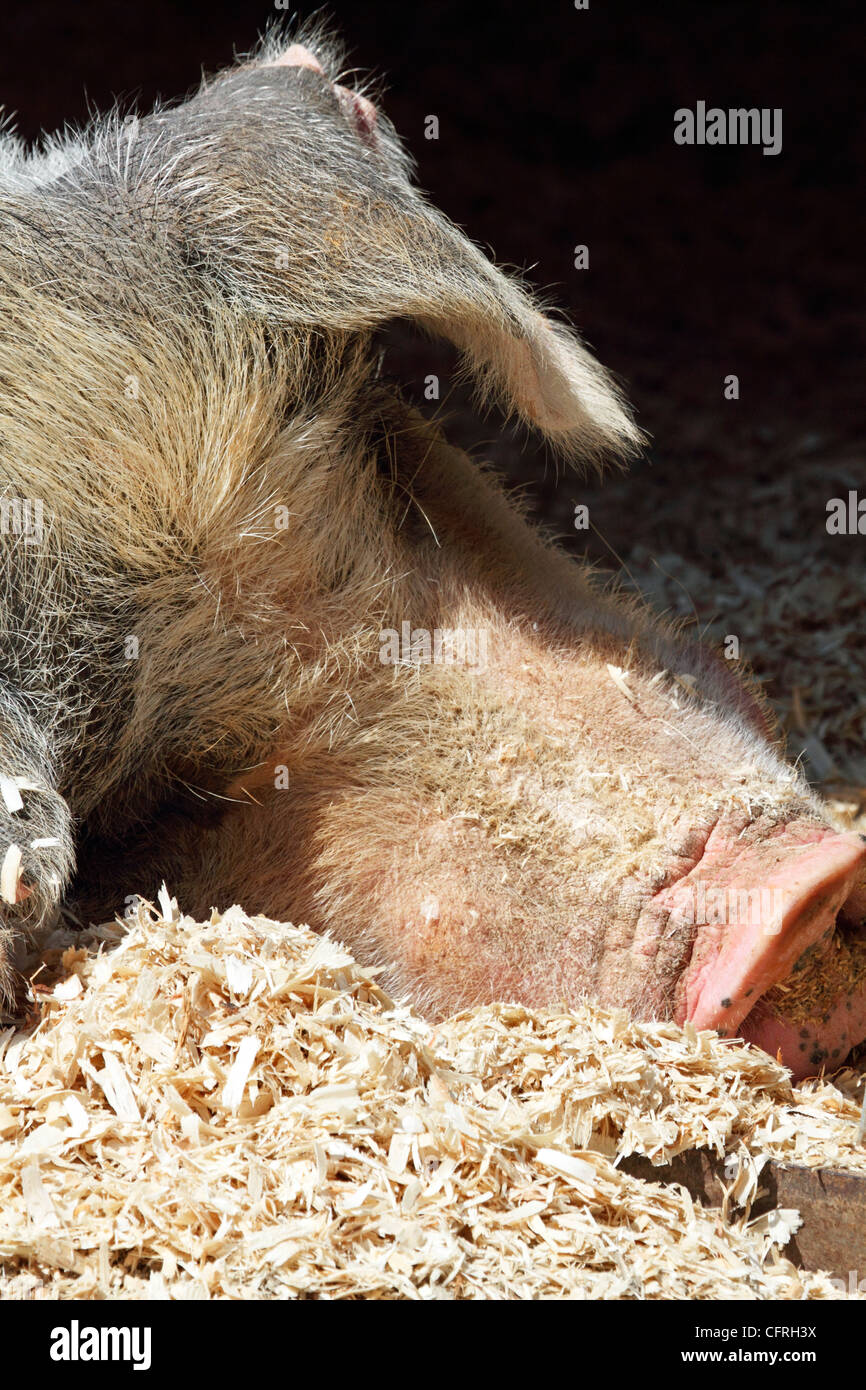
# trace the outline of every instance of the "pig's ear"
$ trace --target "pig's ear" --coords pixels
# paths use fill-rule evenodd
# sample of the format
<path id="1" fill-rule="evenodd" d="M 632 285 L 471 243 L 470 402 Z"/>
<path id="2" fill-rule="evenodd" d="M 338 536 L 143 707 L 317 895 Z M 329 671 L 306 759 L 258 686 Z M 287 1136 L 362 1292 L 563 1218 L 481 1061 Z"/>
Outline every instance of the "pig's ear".
<path id="1" fill-rule="evenodd" d="M 224 76 L 175 112 L 153 116 L 147 126 L 159 138 L 143 142 L 144 159 L 154 164 L 163 213 L 171 213 L 173 230 L 200 253 L 225 290 L 248 310 L 277 325 L 329 331 L 365 331 L 401 316 L 457 344 L 482 401 L 494 399 L 539 431 L 566 456 L 597 460 L 609 452 L 632 453 L 642 439 L 609 376 L 568 329 L 551 321 L 519 284 L 502 273 L 409 183 L 407 162 L 387 122 L 381 120 L 377 148 L 369 148 L 350 127 L 323 75 L 305 68 L 266 66 L 239 69 Z"/>
<path id="2" fill-rule="evenodd" d="M 410 206 L 391 206 L 372 223 L 369 210 L 354 205 L 349 220 L 355 223 L 349 240 L 344 231 L 328 238 L 328 294 L 320 298 L 318 312 L 334 328 L 357 329 L 376 327 L 394 318 L 409 318 L 426 332 L 451 340 L 462 353 L 462 372 L 475 383 L 477 402 L 483 407 L 493 402 L 542 433 L 558 453 L 571 460 L 599 464 L 606 456 L 634 454 L 644 441 L 612 379 L 569 328 L 552 320 L 517 280 L 499 271 L 461 231 L 413 192 Z"/>
<path id="3" fill-rule="evenodd" d="M 335 327 L 362 329 L 399 317 L 411 319 L 426 331 L 454 342 L 462 354 L 462 371 L 474 382 L 480 406 L 495 403 L 542 433 L 560 455 L 597 464 L 606 456 L 632 454 L 645 442 L 610 376 L 568 327 L 551 319 L 517 281 L 501 272 L 453 224 L 419 198 L 411 210 L 395 208 L 374 227 L 357 227 L 350 262 L 332 253 L 328 265 L 333 287 L 324 311 Z"/>
<path id="4" fill-rule="evenodd" d="M 423 329 L 451 340 L 461 351 L 465 373 L 474 380 L 480 405 L 493 401 L 539 431 L 562 454 L 596 463 L 609 454 L 635 453 L 644 440 L 610 376 L 568 327 L 549 318 L 518 282 L 502 273 L 452 225 L 435 215 L 428 244 L 419 250 L 419 276 L 407 310 Z"/>

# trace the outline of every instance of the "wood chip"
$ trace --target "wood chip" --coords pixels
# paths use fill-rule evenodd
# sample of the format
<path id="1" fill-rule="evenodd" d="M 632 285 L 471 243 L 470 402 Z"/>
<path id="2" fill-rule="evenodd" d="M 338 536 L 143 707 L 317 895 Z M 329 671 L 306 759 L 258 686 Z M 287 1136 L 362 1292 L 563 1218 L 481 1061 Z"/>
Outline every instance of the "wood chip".
<path id="1" fill-rule="evenodd" d="M 12 843 L 7 848 L 0 871 L 0 899 L 9 904 L 15 904 L 17 900 L 19 880 L 21 871 L 22 853 L 19 845 Z"/>
<path id="2" fill-rule="evenodd" d="M 0 795 L 8 812 L 14 814 L 22 810 L 24 805 L 17 782 L 6 774 L 0 773 Z"/>
<path id="3" fill-rule="evenodd" d="M 751 1217 L 767 1156 L 866 1173 L 866 1151 L 856 1140 L 862 1084 L 854 1072 L 792 1090 L 786 1071 L 754 1047 L 669 1023 L 637 1024 L 623 1011 L 594 1006 L 534 1011 L 510 1004 L 474 1009 L 434 1026 L 388 996 L 336 941 L 235 910 L 201 924 L 184 915 L 166 891 L 160 915 L 141 902 L 130 920 L 74 933 L 63 928 L 25 949 L 22 967 L 30 978 L 40 966 L 39 1019 L 0 1038 L 0 1268 L 6 1297 L 115 1298 L 437 1298 L 803 1299 L 844 1297 L 825 1275 L 799 1272 L 780 1251 L 799 1218 L 789 1211 Z M 661 1164 L 694 1147 L 727 1156 L 732 1178 L 724 1209 L 702 1209 L 682 1189 L 632 1177 L 617 1167 L 632 1152 Z"/>
<path id="4" fill-rule="evenodd" d="M 635 704 L 635 697 L 627 683 L 627 677 L 628 673 L 616 666 L 607 663 L 607 670 L 614 683 L 631 704 Z"/>

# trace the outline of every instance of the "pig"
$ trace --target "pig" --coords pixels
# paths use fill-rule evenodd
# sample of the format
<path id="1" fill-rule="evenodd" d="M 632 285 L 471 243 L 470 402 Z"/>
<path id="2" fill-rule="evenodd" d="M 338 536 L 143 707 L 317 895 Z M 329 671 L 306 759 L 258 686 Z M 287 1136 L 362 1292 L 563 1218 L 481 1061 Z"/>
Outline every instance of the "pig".
<path id="1" fill-rule="evenodd" d="M 841 1060 L 866 1034 L 860 947 L 866 932 L 866 844 L 839 826 L 796 768 L 784 761 L 769 708 L 749 675 L 564 553 L 532 525 L 489 470 L 450 445 L 439 424 L 414 410 L 383 372 L 377 332 L 395 318 L 454 343 L 481 406 L 500 405 L 570 463 L 592 467 L 639 450 L 643 438 L 617 387 L 571 329 L 513 276 L 506 276 L 413 185 L 411 164 L 373 91 L 342 85 L 340 42 L 318 25 L 271 31 L 258 48 L 182 103 L 123 118 L 117 113 L 30 152 L 7 132 L 0 157 L 0 502 L 2 673 L 0 677 L 0 888 L 4 985 L 12 988 L 14 934 L 66 914 L 103 921 L 133 891 L 153 900 L 163 879 L 193 915 L 232 905 L 333 933 L 432 1019 L 491 1000 L 575 1004 L 584 998 L 749 1039 L 779 1055 L 798 1077 Z"/>

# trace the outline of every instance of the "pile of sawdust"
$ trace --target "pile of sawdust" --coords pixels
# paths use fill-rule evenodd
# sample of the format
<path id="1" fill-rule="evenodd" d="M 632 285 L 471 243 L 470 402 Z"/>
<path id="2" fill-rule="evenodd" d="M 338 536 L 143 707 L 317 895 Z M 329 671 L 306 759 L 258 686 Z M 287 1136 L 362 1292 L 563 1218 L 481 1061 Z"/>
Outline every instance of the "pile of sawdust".
<path id="1" fill-rule="evenodd" d="M 467 1012 L 436 1028 L 392 1002 L 339 945 L 310 932 L 232 911 L 197 925 L 163 895 L 160 916 L 142 904 L 131 921 L 82 933 L 56 931 L 30 960 L 32 1016 L 0 1037 L 0 1295 L 8 1297 L 324 1297 L 837 1298 L 828 1277 L 800 1272 L 779 1252 L 798 1222 L 793 1212 L 748 1215 L 768 1155 L 866 1168 L 854 1137 L 858 1105 L 827 1084 L 793 1093 L 785 1072 L 758 1050 L 669 1024 L 637 1025 L 622 1012 L 587 1005 L 572 1012 L 498 1005 Z M 642 1181 L 617 1169 L 617 1158 L 638 1152 L 658 1163 L 696 1146 L 727 1155 L 730 1187 L 722 1209 L 704 1209 L 680 1188 Z"/>
<path id="2" fill-rule="evenodd" d="M 841 997 L 852 998 L 862 993 L 866 984 L 866 941 L 860 936 L 852 936 L 842 931 L 836 931 L 828 943 L 817 943 L 803 954 L 788 977 L 764 995 L 764 1001 L 778 1017 L 794 1022 L 807 1023 L 826 1018 Z"/>

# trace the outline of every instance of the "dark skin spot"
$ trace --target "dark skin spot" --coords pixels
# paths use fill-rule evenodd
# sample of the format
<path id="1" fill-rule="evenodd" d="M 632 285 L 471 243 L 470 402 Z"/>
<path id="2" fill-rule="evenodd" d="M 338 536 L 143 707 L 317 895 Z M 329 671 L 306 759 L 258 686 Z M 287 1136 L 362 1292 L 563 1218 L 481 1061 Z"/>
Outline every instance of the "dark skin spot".
<path id="1" fill-rule="evenodd" d="M 804 1028 L 800 1030 L 800 1038 L 808 1038 L 810 1035 L 808 1029 Z"/>
<path id="2" fill-rule="evenodd" d="M 749 997 L 753 994 L 753 989 L 749 988 L 746 992 L 746 993 L 745 997 Z"/>
<path id="3" fill-rule="evenodd" d="M 799 1045 L 799 1050 L 804 1051 L 805 1051 L 806 1046 L 805 1042 L 801 1042 Z"/>
<path id="4" fill-rule="evenodd" d="M 820 943 L 815 943 L 804 951 L 795 964 L 792 973 L 800 971 L 808 964 L 810 959 L 817 951 Z"/>
<path id="5" fill-rule="evenodd" d="M 726 1009 L 730 1007 L 732 1002 L 730 998 L 724 998 L 721 1002 L 721 1007 Z"/>
<path id="6" fill-rule="evenodd" d="M 838 1049 L 833 1050 L 831 1055 L 833 1059 L 839 1058 L 840 1053 L 840 1049 L 836 1048 Z"/>

